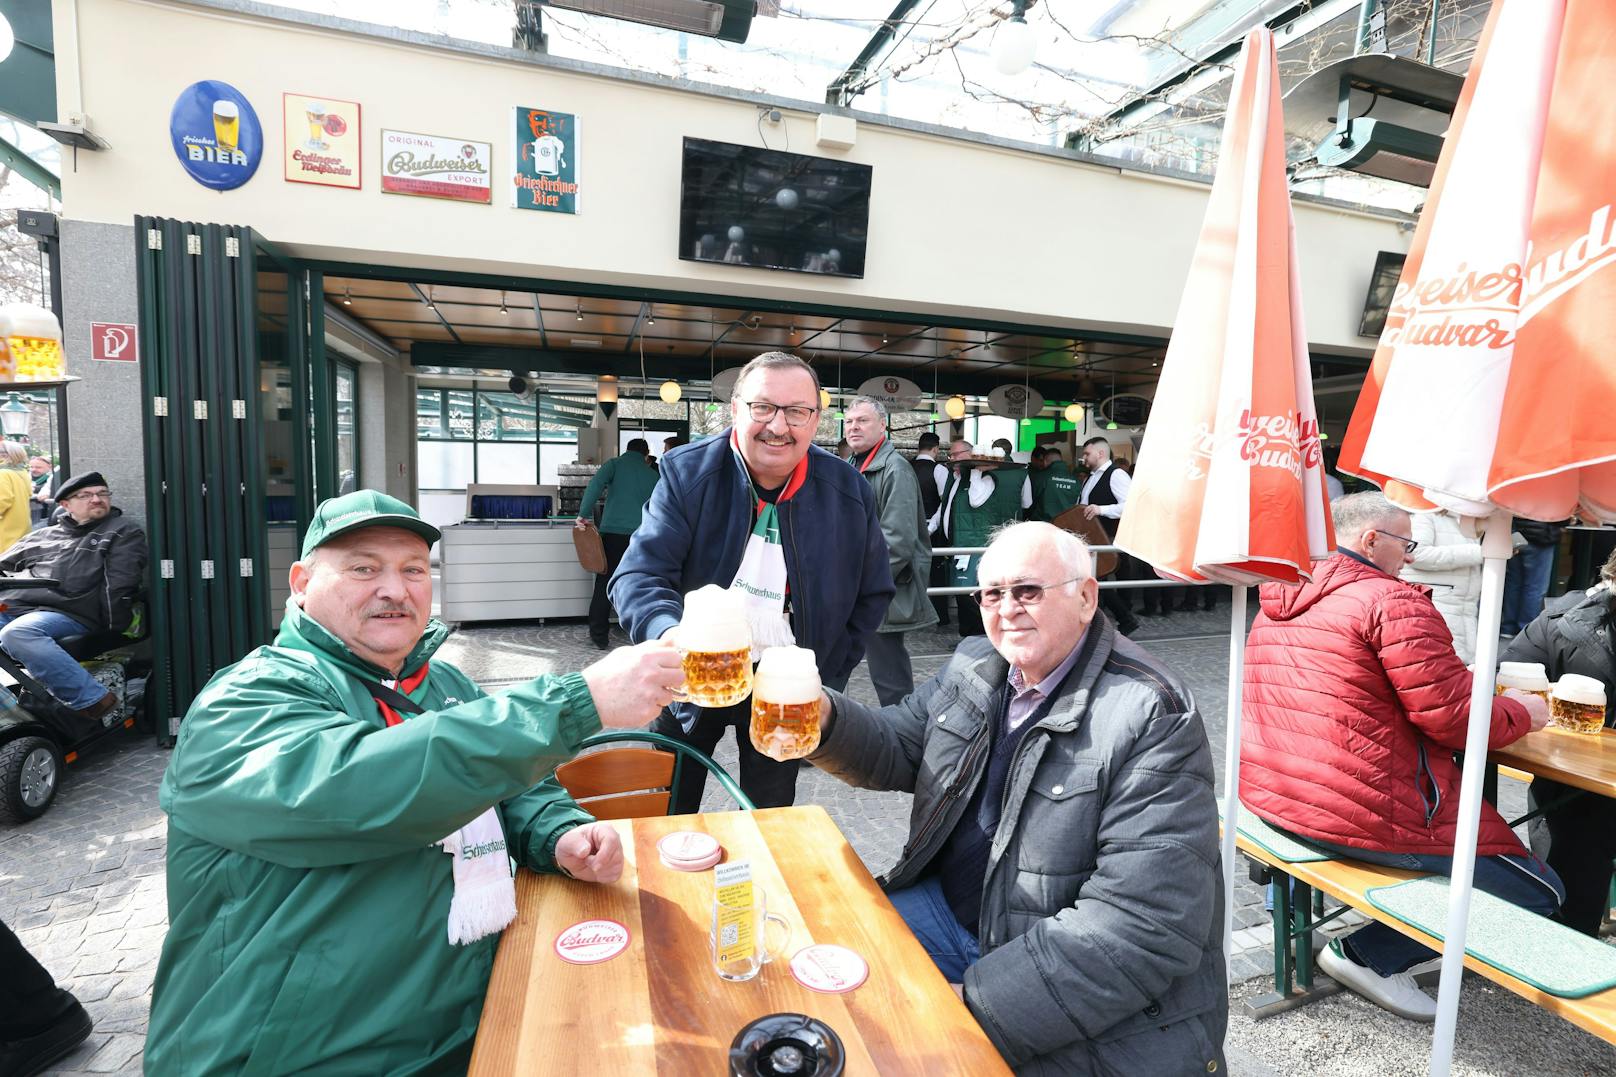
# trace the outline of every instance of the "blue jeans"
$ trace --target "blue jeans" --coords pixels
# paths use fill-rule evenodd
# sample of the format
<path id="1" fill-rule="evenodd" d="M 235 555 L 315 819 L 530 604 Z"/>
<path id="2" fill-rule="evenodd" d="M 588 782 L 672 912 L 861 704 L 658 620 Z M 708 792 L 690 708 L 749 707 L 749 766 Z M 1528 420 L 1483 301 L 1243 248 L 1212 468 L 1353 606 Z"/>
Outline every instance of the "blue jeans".
<path id="1" fill-rule="evenodd" d="M 1484 891 L 1546 918 L 1557 912 L 1564 899 L 1564 888 L 1557 874 L 1537 856 L 1527 854 L 1477 857 L 1474 872 L 1474 889 Z M 1348 956 L 1382 976 L 1393 975 L 1436 956 L 1436 952 L 1392 928 L 1377 922 L 1358 930 L 1342 942 Z M 1306 842 L 1343 857 L 1378 865 L 1450 876 L 1453 857 L 1439 855 L 1387 853 L 1333 844 L 1308 838 Z"/>
<path id="2" fill-rule="evenodd" d="M 1543 601 L 1549 587 L 1555 546 L 1529 544 L 1507 562 L 1500 630 L 1502 634 L 1514 635 L 1535 619 L 1542 610 Z"/>
<path id="3" fill-rule="evenodd" d="M 950 983 L 962 983 L 965 971 L 980 958 L 979 944 L 975 934 L 960 925 L 944 895 L 939 881 L 933 875 L 905 889 L 891 892 L 887 895 L 911 931 Z"/>
<path id="4" fill-rule="evenodd" d="M 93 679 L 87 671 L 58 645 L 58 640 L 89 634 L 92 630 L 72 617 L 53 610 L 36 610 L 21 614 L 0 614 L 0 646 L 15 659 L 61 703 L 72 710 L 87 709 L 107 695 L 108 688 Z"/>

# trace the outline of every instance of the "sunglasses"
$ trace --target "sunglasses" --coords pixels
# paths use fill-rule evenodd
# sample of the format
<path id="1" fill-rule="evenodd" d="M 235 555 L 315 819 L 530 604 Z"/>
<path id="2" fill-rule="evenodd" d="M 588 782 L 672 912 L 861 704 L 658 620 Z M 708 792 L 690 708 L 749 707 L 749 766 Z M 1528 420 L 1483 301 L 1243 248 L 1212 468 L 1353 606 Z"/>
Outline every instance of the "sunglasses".
<path id="1" fill-rule="evenodd" d="M 988 587 L 972 592 L 972 597 L 979 606 L 994 608 L 999 607 L 1006 595 L 1025 608 L 1040 603 L 1047 588 L 1061 586 L 1087 577 L 1074 577 L 1051 584 L 1023 583 L 1014 584 L 1007 587 Z"/>

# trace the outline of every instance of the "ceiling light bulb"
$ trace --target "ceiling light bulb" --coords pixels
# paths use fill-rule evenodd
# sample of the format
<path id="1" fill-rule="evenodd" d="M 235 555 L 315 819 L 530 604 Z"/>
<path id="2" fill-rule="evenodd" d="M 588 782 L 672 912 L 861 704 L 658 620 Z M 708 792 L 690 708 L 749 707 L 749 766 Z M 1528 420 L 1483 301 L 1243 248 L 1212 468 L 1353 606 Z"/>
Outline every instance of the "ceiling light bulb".
<path id="1" fill-rule="evenodd" d="M 1064 413 L 1065 420 L 1075 425 L 1081 422 L 1083 417 L 1083 407 L 1077 403 L 1073 403 L 1066 406 Z"/>
<path id="2" fill-rule="evenodd" d="M 1002 22 L 996 31 L 990 52 L 994 66 L 1002 75 L 1015 76 L 1025 72 L 1033 63 L 1037 45 L 1035 33 L 1019 13 Z"/>
<path id="3" fill-rule="evenodd" d="M 508 310 L 505 296 L 502 292 L 501 299 L 501 306 L 499 312 L 503 315 L 508 315 Z"/>
<path id="4" fill-rule="evenodd" d="M 1117 423 L 1114 421 L 1110 421 L 1106 423 L 1105 429 L 1110 430 L 1115 430 L 1119 428 Z"/>
<path id="5" fill-rule="evenodd" d="M 670 379 L 663 382 L 658 390 L 661 401 L 670 404 L 678 403 L 682 396 L 682 389 L 676 382 Z"/>
<path id="6" fill-rule="evenodd" d="M 955 420 L 963 418 L 967 409 L 966 401 L 963 396 L 956 395 L 949 398 L 945 403 L 944 410 L 948 417 Z"/>
<path id="7" fill-rule="evenodd" d="M 831 396 L 827 390 L 821 389 L 820 393 L 821 409 L 829 409 L 831 405 L 832 400 Z"/>
<path id="8" fill-rule="evenodd" d="M 344 306 L 351 306 L 352 302 L 351 297 L 351 288 L 345 288 L 345 290 L 343 302 Z"/>

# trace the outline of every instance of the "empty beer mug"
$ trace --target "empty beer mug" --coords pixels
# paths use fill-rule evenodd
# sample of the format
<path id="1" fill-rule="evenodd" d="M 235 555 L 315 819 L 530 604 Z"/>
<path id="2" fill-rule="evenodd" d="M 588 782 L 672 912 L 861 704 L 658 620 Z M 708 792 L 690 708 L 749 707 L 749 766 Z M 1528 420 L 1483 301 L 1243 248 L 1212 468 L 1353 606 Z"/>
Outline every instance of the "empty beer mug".
<path id="1" fill-rule="evenodd" d="M 685 596 L 683 615 L 676 638 L 681 652 L 685 683 L 674 698 L 708 708 L 726 707 L 744 701 L 752 690 L 751 634 L 741 597 L 724 588 L 709 584 Z"/>
<path id="2" fill-rule="evenodd" d="M 820 712 L 821 684 L 814 651 L 798 647 L 771 647 L 764 650 L 755 678 L 750 731 L 751 744 L 761 753 L 779 761 L 805 757 L 818 746 L 820 739 Z"/>
<path id="3" fill-rule="evenodd" d="M 715 972 L 722 978 L 731 981 L 745 981 L 754 978 L 764 965 L 782 954 L 789 942 L 791 931 L 789 923 L 780 915 L 767 913 L 765 890 L 754 885 L 752 905 L 725 905 L 715 897 L 712 910 L 711 941 Z"/>

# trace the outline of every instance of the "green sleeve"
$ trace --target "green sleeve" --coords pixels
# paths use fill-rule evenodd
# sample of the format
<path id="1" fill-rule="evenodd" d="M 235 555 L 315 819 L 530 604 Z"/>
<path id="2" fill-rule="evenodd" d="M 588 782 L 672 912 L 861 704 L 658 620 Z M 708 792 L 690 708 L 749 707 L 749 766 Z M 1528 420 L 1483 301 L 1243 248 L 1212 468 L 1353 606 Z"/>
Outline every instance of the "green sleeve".
<path id="1" fill-rule="evenodd" d="M 557 842 L 565 832 L 585 823 L 593 821 L 593 817 L 576 803 L 554 778 L 550 777 L 523 793 L 505 802 L 502 807 L 508 846 L 513 857 L 523 866 L 535 871 L 555 871 L 554 850 Z"/>
<path id="2" fill-rule="evenodd" d="M 587 486 L 581 500 L 578 514 L 579 518 L 590 518 L 600 497 L 615 475 L 617 459 L 614 457 L 603 464 L 597 471 Z"/>
<path id="3" fill-rule="evenodd" d="M 307 868 L 357 863 L 433 844 L 505 798 L 519 796 L 548 777 L 601 724 L 582 675 L 542 676 L 499 693 L 417 716 L 399 725 L 384 728 L 344 712 L 341 698 L 316 672 L 284 668 L 270 659 L 250 657 L 228 674 L 212 681 L 194 703 L 183 725 L 159 797 L 173 824 L 212 844 L 285 866 Z"/>

